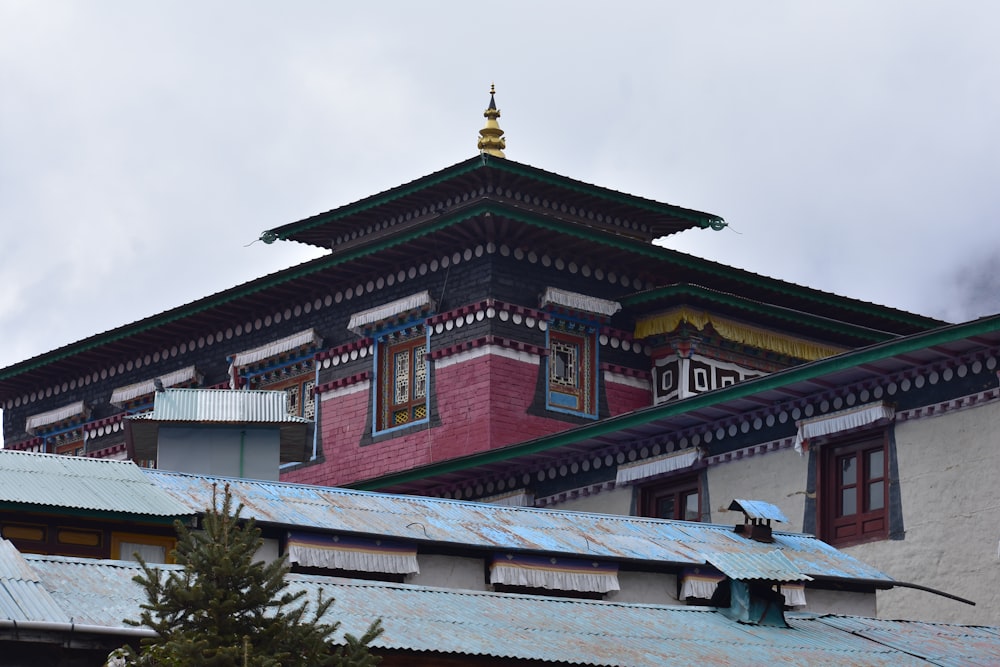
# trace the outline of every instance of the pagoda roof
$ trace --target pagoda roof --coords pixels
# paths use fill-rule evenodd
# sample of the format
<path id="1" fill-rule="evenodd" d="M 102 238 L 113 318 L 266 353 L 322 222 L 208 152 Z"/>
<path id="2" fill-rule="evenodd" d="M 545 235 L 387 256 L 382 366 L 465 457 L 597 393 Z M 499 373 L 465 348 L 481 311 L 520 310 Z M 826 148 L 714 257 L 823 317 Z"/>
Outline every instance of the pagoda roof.
<path id="1" fill-rule="evenodd" d="M 510 160 L 482 154 L 410 182 L 320 214 L 264 232 L 260 237 L 266 242 L 289 240 L 335 250 L 362 236 L 383 236 L 394 233 L 396 229 L 416 226 L 481 200 L 505 201 L 525 211 L 542 211 L 578 225 L 649 242 L 691 228 L 721 228 L 725 226 L 723 218 L 717 215 L 664 203 L 583 182 Z"/>
<path id="2" fill-rule="evenodd" d="M 357 285 L 395 272 L 419 260 L 465 250 L 475 245 L 528 249 L 615 271 L 628 272 L 645 287 L 662 285 L 650 294 L 633 296 L 633 302 L 642 308 L 656 307 L 673 284 L 686 280 L 718 295 L 739 295 L 744 304 L 774 304 L 790 320 L 799 320 L 814 332 L 821 331 L 849 347 L 941 326 L 939 320 L 786 282 L 655 245 L 639 234 L 613 233 L 611 227 L 577 208 L 576 214 L 519 204 L 515 198 L 484 196 L 457 203 L 429 217 L 398 221 L 386 228 L 344 239 L 327 255 L 95 335 L 0 369 L 0 400 L 8 400 L 21 393 L 125 361 L 192 337 L 218 335 L 234 325 L 285 310 L 291 304 L 305 304 L 328 297 L 333 289 Z M 499 159 L 477 157 L 416 182 L 274 231 L 288 238 L 319 238 L 306 230 L 325 229 L 324 237 L 340 224 L 358 224 L 365 211 L 394 206 L 408 197 L 409 190 L 427 193 L 435 182 L 449 183 L 453 173 L 547 174 L 541 171 Z M 645 210 L 665 227 L 703 224 L 710 225 L 713 217 L 552 176 L 568 194 L 573 186 L 593 191 L 588 197 L 622 201 L 630 211 Z M 532 185 L 545 179 L 526 179 Z M 830 325 L 816 327 L 825 319 Z"/>

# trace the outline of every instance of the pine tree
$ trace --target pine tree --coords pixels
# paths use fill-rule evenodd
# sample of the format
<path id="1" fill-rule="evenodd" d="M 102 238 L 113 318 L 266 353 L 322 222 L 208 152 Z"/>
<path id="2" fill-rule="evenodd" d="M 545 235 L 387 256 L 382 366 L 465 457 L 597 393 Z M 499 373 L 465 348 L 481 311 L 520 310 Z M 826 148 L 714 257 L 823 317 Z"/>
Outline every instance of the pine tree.
<path id="1" fill-rule="evenodd" d="M 174 559 L 184 570 L 160 571 L 139 559 L 143 572 L 134 578 L 147 594 L 139 620 L 125 620 L 129 625 L 150 627 L 158 636 L 143 640 L 139 656 L 126 646 L 109 656 L 109 664 L 126 665 L 232 667 L 285 667 L 303 665 L 348 667 L 376 665 L 379 659 L 368 651 L 369 643 L 382 633 L 380 619 L 372 623 L 361 639 L 348 634 L 343 646 L 333 646 L 329 640 L 340 624 L 321 621 L 333 602 L 331 598 L 317 600 L 311 612 L 304 591 L 287 592 L 285 578 L 289 570 L 285 557 L 267 564 L 255 558 L 262 541 L 254 520 L 241 520 L 242 504 L 233 511 L 233 500 L 227 484 L 220 508 L 213 491 L 213 507 L 206 511 L 202 531 L 193 531 L 177 521 L 178 540 Z"/>

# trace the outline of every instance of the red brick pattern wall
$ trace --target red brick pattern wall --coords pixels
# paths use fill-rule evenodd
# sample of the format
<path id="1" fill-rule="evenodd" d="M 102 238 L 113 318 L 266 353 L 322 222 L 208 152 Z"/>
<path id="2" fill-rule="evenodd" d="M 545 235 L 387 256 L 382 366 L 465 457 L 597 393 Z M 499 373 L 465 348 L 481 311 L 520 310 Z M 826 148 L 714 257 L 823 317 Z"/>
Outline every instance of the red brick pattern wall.
<path id="1" fill-rule="evenodd" d="M 638 388 L 630 385 L 617 383 L 612 381 L 606 381 L 603 386 L 610 415 L 614 416 L 628 412 L 651 405 L 652 401 L 650 389 Z"/>
<path id="2" fill-rule="evenodd" d="M 539 364 L 488 354 L 436 369 L 434 378 L 439 425 L 406 432 L 383 441 L 365 445 L 360 444 L 369 414 L 370 391 L 360 391 L 320 401 L 319 408 L 322 412 L 322 440 L 323 462 L 282 473 L 282 481 L 333 486 L 376 477 L 528 440 L 569 428 L 573 425 L 561 420 L 529 415 L 527 411 L 534 400 Z M 615 401 L 623 406 L 633 398 L 622 398 Z"/>

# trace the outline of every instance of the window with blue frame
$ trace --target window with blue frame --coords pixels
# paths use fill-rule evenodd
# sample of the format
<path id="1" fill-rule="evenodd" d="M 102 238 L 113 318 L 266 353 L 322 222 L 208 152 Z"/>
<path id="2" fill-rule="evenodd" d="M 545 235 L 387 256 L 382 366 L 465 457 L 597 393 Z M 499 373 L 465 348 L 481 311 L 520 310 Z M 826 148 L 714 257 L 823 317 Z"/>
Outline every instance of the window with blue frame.
<path id="1" fill-rule="evenodd" d="M 429 397 L 429 369 L 427 357 L 430 332 L 425 325 L 426 318 L 435 310 L 435 303 L 427 290 L 353 314 L 347 328 L 359 336 L 371 336 L 374 341 L 374 379 L 372 383 L 372 434 L 378 434 L 428 421 L 430 416 Z"/>
<path id="2" fill-rule="evenodd" d="M 591 417 L 597 417 L 597 329 L 593 324 L 564 319 L 556 319 L 551 321 L 547 330 L 548 346 L 547 381 L 546 403 L 548 409 Z"/>
<path id="3" fill-rule="evenodd" d="M 421 324 L 390 331 L 377 337 L 376 368 L 376 398 L 374 431 L 379 432 L 424 421 L 428 418 L 427 337 L 425 327 Z"/>
<path id="4" fill-rule="evenodd" d="M 617 302 L 549 286 L 540 297 L 540 307 L 548 313 L 546 379 L 546 409 L 588 418 L 598 418 L 598 334 L 600 326 L 607 324 L 612 316 L 622 308 Z"/>
<path id="5" fill-rule="evenodd" d="M 231 388 L 240 388 L 282 391 L 286 394 L 286 409 L 290 415 L 315 418 L 315 399 L 313 391 L 315 384 L 315 353 L 322 348 L 322 340 L 312 328 L 253 349 L 238 353 L 230 358 Z"/>

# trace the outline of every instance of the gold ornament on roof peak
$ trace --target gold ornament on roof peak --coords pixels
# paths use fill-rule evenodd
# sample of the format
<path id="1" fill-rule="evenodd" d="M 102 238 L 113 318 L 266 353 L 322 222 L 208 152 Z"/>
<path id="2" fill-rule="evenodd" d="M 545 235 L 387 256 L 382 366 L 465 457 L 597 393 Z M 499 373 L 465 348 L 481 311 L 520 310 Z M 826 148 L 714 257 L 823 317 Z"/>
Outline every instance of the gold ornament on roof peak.
<path id="1" fill-rule="evenodd" d="M 503 137 L 504 132 L 499 126 L 497 120 L 501 114 L 495 103 L 495 86 L 491 84 L 489 107 L 484 112 L 484 116 L 487 120 L 484 126 L 479 132 L 480 136 L 477 146 L 481 153 L 503 158 L 505 157 L 503 150 L 507 146 Z"/>

